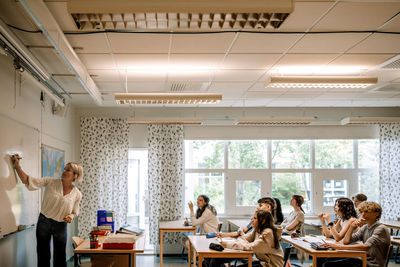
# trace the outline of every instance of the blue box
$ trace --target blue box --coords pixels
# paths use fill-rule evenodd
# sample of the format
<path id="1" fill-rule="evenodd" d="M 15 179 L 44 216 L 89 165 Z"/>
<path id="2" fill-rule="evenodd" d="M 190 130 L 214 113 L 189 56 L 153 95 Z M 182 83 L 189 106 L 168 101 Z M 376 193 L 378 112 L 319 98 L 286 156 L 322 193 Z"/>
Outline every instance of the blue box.
<path id="1" fill-rule="evenodd" d="M 113 211 L 102 210 L 98 210 L 97 213 L 97 226 L 102 226 L 107 225 L 112 227 L 112 232 L 114 232 L 114 218 Z"/>

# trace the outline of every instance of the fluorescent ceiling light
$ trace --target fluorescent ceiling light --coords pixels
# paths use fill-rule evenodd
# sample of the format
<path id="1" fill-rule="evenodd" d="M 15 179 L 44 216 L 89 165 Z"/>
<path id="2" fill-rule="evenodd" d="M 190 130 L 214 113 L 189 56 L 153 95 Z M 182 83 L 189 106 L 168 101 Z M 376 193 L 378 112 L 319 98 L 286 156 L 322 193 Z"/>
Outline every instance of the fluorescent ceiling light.
<path id="1" fill-rule="evenodd" d="M 335 76 L 342 75 L 355 75 L 359 74 L 367 69 L 366 67 L 362 66 L 329 66 L 307 65 L 305 66 L 290 66 L 280 67 L 270 70 L 269 72 L 272 76 L 280 74 L 281 75 L 337 75 Z"/>
<path id="2" fill-rule="evenodd" d="M 203 93 L 205 94 L 197 93 L 198 94 L 190 93 L 119 93 L 114 95 L 117 104 L 215 104 L 222 100 L 222 94 L 215 94 Z"/>
<path id="3" fill-rule="evenodd" d="M 194 30 L 247 29 L 255 29 L 278 28 L 294 9 L 294 0 L 249 0 L 245 1 L 241 0 L 163 0 L 115 0 L 111 1 L 107 0 L 67 0 L 67 7 L 78 29 L 83 30 L 92 30 L 113 29 L 120 30 L 129 29 L 133 30 L 138 29 L 167 29 L 171 30 L 175 29 Z"/>
<path id="4" fill-rule="evenodd" d="M 187 118 L 183 117 L 179 118 L 175 117 L 167 117 L 165 118 L 128 118 L 128 123 L 133 124 L 201 124 L 203 121 L 203 119 L 194 117 L 195 118 Z"/>
<path id="5" fill-rule="evenodd" d="M 316 118 L 314 117 L 284 117 L 256 118 L 247 118 L 243 117 L 245 118 L 238 118 L 238 122 L 237 125 L 253 125 L 264 126 L 268 125 L 275 126 L 290 126 L 303 125 L 307 125 L 316 120 Z"/>
<path id="6" fill-rule="evenodd" d="M 269 77 L 265 85 L 266 88 L 365 88 L 369 86 L 377 83 L 377 77 Z"/>
<path id="7" fill-rule="evenodd" d="M 342 125 L 357 124 L 374 124 L 393 123 L 400 123 L 400 117 L 348 117 L 343 119 L 342 118 L 341 123 Z"/>

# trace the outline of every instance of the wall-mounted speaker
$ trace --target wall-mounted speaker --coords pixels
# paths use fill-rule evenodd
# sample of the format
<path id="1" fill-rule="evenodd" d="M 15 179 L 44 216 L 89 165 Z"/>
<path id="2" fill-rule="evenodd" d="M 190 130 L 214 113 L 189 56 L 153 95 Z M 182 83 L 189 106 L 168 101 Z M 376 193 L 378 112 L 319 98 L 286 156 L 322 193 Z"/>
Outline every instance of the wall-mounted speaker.
<path id="1" fill-rule="evenodd" d="M 64 104 L 64 106 L 62 106 L 53 101 L 52 106 L 52 113 L 55 115 L 62 116 L 60 117 L 65 117 L 67 113 L 69 108 L 69 104 L 67 103 Z"/>

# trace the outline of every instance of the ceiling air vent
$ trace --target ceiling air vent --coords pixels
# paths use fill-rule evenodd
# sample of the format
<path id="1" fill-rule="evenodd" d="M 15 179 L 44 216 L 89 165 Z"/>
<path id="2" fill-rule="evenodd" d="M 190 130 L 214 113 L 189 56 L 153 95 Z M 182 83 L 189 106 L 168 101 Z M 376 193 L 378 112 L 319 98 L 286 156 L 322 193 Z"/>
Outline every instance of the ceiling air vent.
<path id="1" fill-rule="evenodd" d="M 399 55 L 390 59 L 379 66 L 379 69 L 390 70 L 400 70 L 400 55 Z"/>
<path id="2" fill-rule="evenodd" d="M 278 28 L 294 9 L 294 0 L 185 0 L 115 0 L 111 1 L 107 0 L 68 0 L 67 7 L 78 29 L 83 30 L 102 30 L 106 29 L 119 30 L 151 29 L 160 30 L 225 30 Z"/>

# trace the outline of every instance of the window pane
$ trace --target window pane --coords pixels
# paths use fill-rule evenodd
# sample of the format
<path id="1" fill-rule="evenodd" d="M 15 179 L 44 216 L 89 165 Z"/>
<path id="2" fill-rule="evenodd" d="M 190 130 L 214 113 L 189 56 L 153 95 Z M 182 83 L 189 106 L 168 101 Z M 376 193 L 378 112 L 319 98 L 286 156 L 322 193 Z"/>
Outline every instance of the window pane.
<path id="1" fill-rule="evenodd" d="M 238 169 L 263 168 L 267 168 L 267 141 L 254 140 L 252 141 L 230 141 L 228 146 L 229 152 L 229 168 Z"/>
<path id="2" fill-rule="evenodd" d="M 379 194 L 380 193 L 379 188 L 379 174 L 378 170 L 371 172 L 359 173 L 359 184 L 360 192 L 364 194 L 368 197 L 368 201 L 374 201 L 379 203 L 380 199 Z"/>
<path id="3" fill-rule="evenodd" d="M 196 168 L 205 169 L 220 169 L 224 168 L 224 141 L 192 140 L 185 140 L 185 168 L 190 169 Z"/>
<path id="4" fill-rule="evenodd" d="M 272 168 L 288 168 L 286 169 L 292 168 L 297 169 L 306 168 L 310 168 L 310 141 L 298 140 L 273 140 L 272 143 Z"/>
<path id="5" fill-rule="evenodd" d="M 237 180 L 236 183 L 236 205 L 239 206 L 255 206 L 257 205 L 257 201 L 261 198 L 261 181 L 259 180 Z"/>
<path id="6" fill-rule="evenodd" d="M 379 165 L 379 140 L 359 140 L 358 151 L 358 158 L 359 168 L 373 168 L 378 169 Z"/>
<path id="7" fill-rule="evenodd" d="M 310 173 L 272 173 L 272 191 L 273 197 L 279 198 L 281 202 L 283 212 L 288 213 L 293 210 L 289 203 L 291 199 L 293 194 L 302 195 L 304 198 L 305 202 L 302 207 L 306 213 L 311 211 L 311 178 Z"/>
<path id="8" fill-rule="evenodd" d="M 343 197 L 348 197 L 347 184 L 348 180 L 323 180 L 323 200 L 324 206 L 334 206 L 334 203 L 336 199 Z"/>
<path id="9" fill-rule="evenodd" d="M 185 176 L 185 212 L 186 214 L 190 213 L 187 204 L 191 200 L 196 207 L 197 197 L 203 194 L 207 195 L 210 199 L 210 204 L 214 206 L 217 210 L 218 214 L 225 213 L 224 202 L 224 177 L 222 173 L 187 173 Z"/>
<path id="10" fill-rule="evenodd" d="M 315 140 L 315 164 L 316 168 L 353 168 L 353 144 L 352 140 Z"/>

